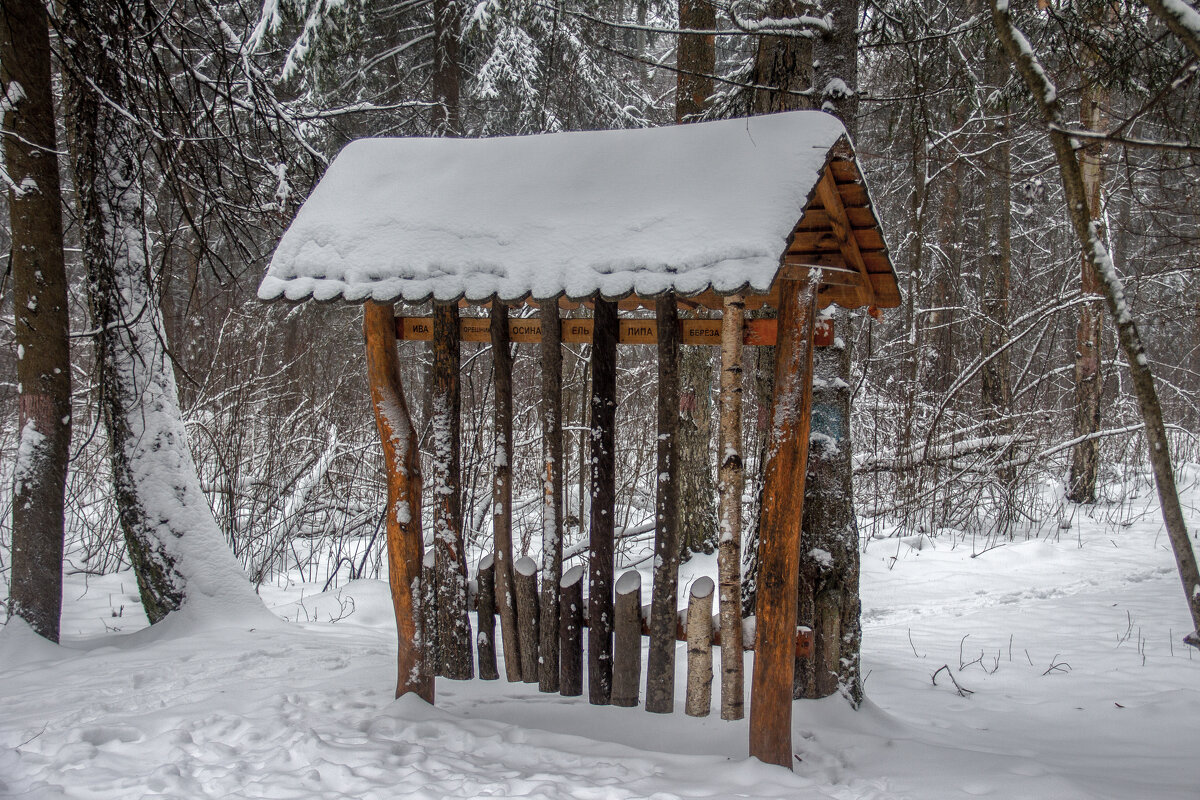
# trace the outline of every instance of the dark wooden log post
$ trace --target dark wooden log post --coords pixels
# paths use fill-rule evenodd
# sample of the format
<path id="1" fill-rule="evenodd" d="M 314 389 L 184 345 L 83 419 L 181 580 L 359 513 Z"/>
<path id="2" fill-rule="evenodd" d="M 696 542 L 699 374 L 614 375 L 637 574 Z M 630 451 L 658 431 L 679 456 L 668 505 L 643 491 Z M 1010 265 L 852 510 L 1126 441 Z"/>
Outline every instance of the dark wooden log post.
<path id="1" fill-rule="evenodd" d="M 460 397 L 459 380 L 460 360 L 458 307 L 455 302 L 435 302 L 433 312 L 433 405 L 434 483 L 433 490 L 435 571 L 437 576 L 438 628 L 440 659 L 440 674 L 453 679 L 470 679 L 473 674 L 470 622 L 467 615 L 468 595 L 460 507 Z"/>
<path id="2" fill-rule="evenodd" d="M 506 677 L 509 682 L 521 681 L 520 652 L 517 630 L 517 618 L 515 594 L 513 589 L 511 516 L 512 500 L 511 470 L 512 452 L 512 360 L 510 348 L 507 306 L 495 298 L 492 303 L 490 333 L 493 352 L 495 400 L 494 420 L 496 435 L 493 486 L 493 551 L 495 566 L 495 604 L 499 613 Z"/>
<path id="3" fill-rule="evenodd" d="M 560 694 L 564 696 L 581 696 L 583 688 L 583 611 L 584 607 L 582 590 L 584 569 L 580 564 L 568 570 L 560 580 Z"/>
<path id="4" fill-rule="evenodd" d="M 563 466 L 561 321 L 557 301 L 551 299 L 542 303 L 540 311 L 541 333 L 543 464 L 544 468 L 543 483 L 542 576 L 540 612 L 540 659 L 539 689 L 544 692 L 556 692 L 559 688 L 559 621 L 558 588 L 562 573 L 562 532 Z"/>
<path id="5" fill-rule="evenodd" d="M 477 578 L 478 583 L 477 608 L 477 653 L 479 677 L 484 680 L 497 680 L 499 676 L 497 668 L 495 642 L 496 590 L 495 592 L 495 569 L 493 556 L 489 554 L 484 556 L 480 563 Z"/>
<path id="6" fill-rule="evenodd" d="M 423 553 L 421 533 L 421 494 L 422 480 L 416 436 L 404 396 L 396 347 L 394 314 L 391 306 L 368 301 L 365 305 L 364 330 L 369 386 L 387 474 L 387 503 L 386 526 L 390 586 L 398 633 L 398 673 L 396 697 L 413 691 L 431 704 L 434 700 L 433 672 L 425 668 L 420 594 Z"/>
<path id="7" fill-rule="evenodd" d="M 809 442 L 812 393 L 813 336 L 819 275 L 819 269 L 805 281 L 781 280 L 771 437 L 764 473 L 759 531 L 759 574 L 758 579 L 755 663 L 753 672 L 748 752 L 763 761 L 791 768 L 792 756 L 791 736 L 792 692 L 796 652 L 796 612 L 800 538 Z"/>
<path id="8" fill-rule="evenodd" d="M 422 556 L 421 603 L 424 649 L 424 662 L 429 675 L 438 675 L 440 668 L 440 654 L 438 628 L 437 578 L 436 574 L 434 547 L 430 546 Z"/>
<path id="9" fill-rule="evenodd" d="M 641 575 L 635 570 L 629 570 L 622 575 L 615 585 L 614 658 L 612 692 L 612 705 L 625 707 L 636 707 L 639 699 L 642 632 Z"/>
<path id="10" fill-rule="evenodd" d="M 611 695 L 613 628 L 613 584 L 614 562 L 616 363 L 616 348 L 618 336 L 618 312 L 616 303 L 596 298 L 594 305 L 594 320 L 591 362 L 592 382 L 590 437 L 592 470 L 589 546 L 588 651 L 589 697 L 592 704 L 609 704 Z"/>
<path id="11" fill-rule="evenodd" d="M 522 682 L 535 684 L 538 680 L 538 613 L 537 565 L 530 557 L 522 557 L 516 561 L 514 569 L 514 580 L 516 592 L 518 627 Z"/>
<path id="12" fill-rule="evenodd" d="M 656 299 L 658 350 L 658 425 L 655 553 L 647 678 L 646 710 L 658 713 L 672 713 L 674 701 L 676 622 L 678 599 L 679 537 L 677 446 L 679 426 L 679 329 L 676 297 L 673 292 L 667 292 Z"/>
<path id="13" fill-rule="evenodd" d="M 690 716 L 703 717 L 710 714 L 713 675 L 712 640 L 712 603 L 715 585 L 711 578 L 706 576 L 698 579 L 691 586 L 687 616 L 686 631 L 688 656 L 685 713 Z"/>
<path id="14" fill-rule="evenodd" d="M 744 662 L 742 636 L 741 590 L 741 518 L 744 483 L 742 449 L 743 337 L 745 301 L 739 294 L 725 298 L 721 337 L 721 371 L 719 400 L 718 473 L 719 519 L 718 569 L 721 649 L 721 718 L 729 721 L 744 717 Z"/>

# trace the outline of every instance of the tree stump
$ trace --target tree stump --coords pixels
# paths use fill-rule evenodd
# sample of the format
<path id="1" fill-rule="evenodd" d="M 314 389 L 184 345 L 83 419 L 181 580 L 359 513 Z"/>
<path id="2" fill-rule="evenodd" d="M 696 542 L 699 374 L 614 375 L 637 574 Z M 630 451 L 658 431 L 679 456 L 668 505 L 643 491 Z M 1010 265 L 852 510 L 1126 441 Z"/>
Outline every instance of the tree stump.
<path id="1" fill-rule="evenodd" d="M 559 600 L 560 616 L 560 657 L 559 662 L 560 670 L 559 693 L 564 696 L 581 696 L 583 691 L 583 613 L 584 605 L 582 592 L 584 568 L 577 565 L 566 572 L 559 582 L 560 592 Z"/>
<path id="2" fill-rule="evenodd" d="M 642 632 L 641 597 L 641 576 L 636 570 L 629 570 L 622 575 L 615 585 L 614 656 L 612 694 L 611 699 L 613 706 L 636 707 L 639 698 Z"/>
<path id="3" fill-rule="evenodd" d="M 537 565 L 530 557 L 522 557 L 516 561 L 514 571 L 517 607 L 518 635 L 520 647 L 521 677 L 523 683 L 538 683 L 538 617 Z"/>
<path id="4" fill-rule="evenodd" d="M 497 669 L 495 641 L 495 619 L 496 615 L 495 574 L 493 555 L 488 554 L 481 560 L 477 577 L 478 588 L 477 603 L 477 652 L 479 677 L 484 680 L 497 680 L 499 676 Z"/>
<path id="5" fill-rule="evenodd" d="M 690 716 L 703 717 L 710 714 L 713 674 L 712 639 L 712 609 L 714 589 L 714 582 L 707 575 L 695 581 L 691 587 L 688 607 L 686 629 L 688 659 L 687 666 L 687 683 L 685 713 Z"/>

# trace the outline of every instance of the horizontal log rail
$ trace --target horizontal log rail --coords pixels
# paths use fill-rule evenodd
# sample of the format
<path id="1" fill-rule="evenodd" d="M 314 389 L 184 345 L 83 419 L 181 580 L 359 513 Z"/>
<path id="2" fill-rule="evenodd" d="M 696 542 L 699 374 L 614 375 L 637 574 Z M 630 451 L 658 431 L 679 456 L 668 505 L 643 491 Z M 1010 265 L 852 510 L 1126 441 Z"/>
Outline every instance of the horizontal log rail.
<path id="1" fill-rule="evenodd" d="M 721 318 L 711 319 L 683 319 L 679 321 L 681 344 L 720 346 L 721 332 Z M 653 319 L 620 319 L 619 324 L 618 343 L 630 345 L 653 345 L 657 343 L 657 321 Z M 744 322 L 743 339 L 745 346 L 773 346 L 776 342 L 776 319 L 751 319 Z M 396 319 L 396 339 L 411 341 L 432 341 L 432 317 L 398 317 Z M 568 318 L 562 320 L 562 343 L 590 343 L 592 339 L 593 320 L 589 318 Z M 510 341 L 520 343 L 539 343 L 541 335 L 541 321 L 535 318 L 508 320 Z M 482 317 L 460 317 L 460 340 L 468 342 L 490 342 L 490 319 Z M 817 346 L 832 345 L 832 322 L 828 322 L 817 331 Z"/>

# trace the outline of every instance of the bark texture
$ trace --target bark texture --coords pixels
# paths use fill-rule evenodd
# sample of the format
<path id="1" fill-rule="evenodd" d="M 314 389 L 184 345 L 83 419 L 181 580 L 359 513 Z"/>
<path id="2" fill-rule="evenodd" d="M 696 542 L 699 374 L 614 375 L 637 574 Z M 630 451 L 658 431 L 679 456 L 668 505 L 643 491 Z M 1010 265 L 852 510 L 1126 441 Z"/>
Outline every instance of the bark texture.
<path id="1" fill-rule="evenodd" d="M 563 454 L 561 321 L 557 303 L 552 301 L 543 304 L 540 311 L 541 329 L 543 462 L 542 555 L 542 583 L 540 609 L 540 637 L 539 690 L 546 692 L 556 692 L 559 688 L 559 622 L 560 610 L 558 602 L 559 583 L 562 576 L 563 494 L 563 473 L 565 465 Z"/>
<path id="2" fill-rule="evenodd" d="M 742 456 L 742 427 L 744 299 L 739 295 L 726 297 L 723 314 L 721 346 L 720 412 L 718 448 L 719 459 L 719 502 L 720 536 L 718 554 L 720 631 L 721 637 L 721 717 L 728 720 L 742 719 L 744 715 L 744 670 L 741 592 L 741 565 L 742 495 L 744 487 L 744 468 Z"/>
<path id="3" fill-rule="evenodd" d="M 616 348 L 618 332 L 618 316 L 616 303 L 596 298 L 594 305 L 594 326 L 591 362 L 592 383 L 590 437 L 592 475 L 589 544 L 588 625 L 588 655 L 589 697 L 592 704 L 610 703 L 612 673 L 615 477 Z"/>
<path id="4" fill-rule="evenodd" d="M 494 424 L 496 433 L 493 484 L 493 556 L 495 575 L 495 605 L 499 613 L 506 677 L 509 682 L 521 681 L 516 604 L 513 581 L 512 506 L 511 464 L 512 460 L 512 359 L 509 347 L 508 308 L 496 298 L 491 309 L 491 340 L 494 364 L 495 404 Z"/>

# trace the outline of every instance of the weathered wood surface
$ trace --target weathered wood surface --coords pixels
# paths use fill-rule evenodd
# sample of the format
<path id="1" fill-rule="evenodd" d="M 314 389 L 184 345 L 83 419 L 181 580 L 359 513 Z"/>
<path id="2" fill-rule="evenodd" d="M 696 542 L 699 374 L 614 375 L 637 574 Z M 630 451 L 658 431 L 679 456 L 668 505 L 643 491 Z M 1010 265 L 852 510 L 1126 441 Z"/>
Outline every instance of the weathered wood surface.
<path id="1" fill-rule="evenodd" d="M 478 589 L 477 598 L 477 630 L 476 634 L 478 667 L 479 678 L 486 680 L 496 680 L 500 677 L 497 668 L 495 643 L 496 601 L 494 558 L 487 554 L 480 562 L 477 578 Z"/>
<path id="2" fill-rule="evenodd" d="M 511 525 L 512 493 L 511 473 L 512 451 L 512 360 L 507 333 L 510 327 L 507 306 L 495 301 L 492 306 L 490 331 L 493 357 L 495 402 L 494 407 L 495 443 L 493 483 L 493 551 L 495 566 L 495 604 L 499 613 L 506 677 L 509 682 L 521 681 L 515 592 L 513 586 L 513 567 Z"/>
<path id="3" fill-rule="evenodd" d="M 562 541 L 563 459 L 561 321 L 557 304 L 545 304 L 540 310 L 541 332 L 543 495 L 542 518 L 542 579 L 540 613 L 540 640 L 539 689 L 544 692 L 556 692 L 559 688 L 559 583 L 562 576 L 563 545 Z"/>
<path id="4" fill-rule="evenodd" d="M 459 315 L 456 303 L 434 302 L 433 374 L 433 492 L 435 573 L 437 577 L 437 616 L 439 659 L 439 673 L 449 678 L 465 680 L 473 677 L 472 639 L 467 609 L 468 594 L 460 510 L 460 353 L 457 332 Z"/>
<path id="5" fill-rule="evenodd" d="M 653 586 L 647 671 L 646 711 L 671 714 L 674 706 L 675 660 L 675 625 L 678 600 L 679 534 L 679 486 L 677 457 L 679 428 L 679 344 L 676 301 L 672 292 L 659 297 L 656 310 L 658 321 L 658 360 L 657 439 L 656 467 L 657 477 Z"/>
<path id="6" fill-rule="evenodd" d="M 422 634 L 425 647 L 423 662 L 429 675 L 436 675 L 439 671 L 440 662 L 438 628 L 437 593 L 437 579 L 435 567 L 435 554 L 432 546 L 423 553 L 421 568 L 421 612 Z"/>
<path id="7" fill-rule="evenodd" d="M 742 410 L 744 355 L 740 333 L 745 309 L 740 295 L 727 298 L 723 315 L 721 365 L 719 397 L 718 465 L 718 562 L 720 638 L 731 645 L 721 649 L 721 718 L 728 720 L 742 719 L 744 715 L 744 665 L 742 641 L 741 598 L 741 516 L 744 473 L 742 454 Z"/>
<path id="8" fill-rule="evenodd" d="M 782 286 L 775 368 L 775 388 L 771 413 L 772 441 L 764 471 L 763 503 L 760 516 L 756 648 L 750 712 L 749 753 L 763 761 L 791 768 L 792 756 L 791 731 L 792 691 L 795 663 L 796 612 L 799 553 L 812 405 L 813 330 L 817 305 L 816 282 L 805 281 Z"/>
<path id="9" fill-rule="evenodd" d="M 526 683 L 538 683 L 538 599 L 536 562 L 527 557 L 522 557 L 514 564 L 514 580 L 516 593 L 519 647 L 522 681 Z"/>
<path id="10" fill-rule="evenodd" d="M 720 346 L 722 328 L 720 319 L 684 319 L 678 321 L 680 344 Z M 657 321 L 653 319 L 621 319 L 618 325 L 618 344 L 635 345 L 657 345 Z M 773 346 L 776 338 L 776 319 L 755 319 L 746 321 L 742 333 L 745 346 Z M 416 341 L 433 341 L 433 317 L 397 317 L 397 339 Z M 522 318 L 507 320 L 510 343 L 542 343 L 542 318 Z M 591 343 L 593 336 L 593 320 L 586 318 L 569 318 L 560 321 L 561 341 L 568 344 Z M 467 342 L 490 342 L 492 320 L 478 317 L 461 317 L 460 322 L 460 340 Z M 546 308 L 558 308 L 547 303 Z"/>
<path id="11" fill-rule="evenodd" d="M 687 646 L 687 675 L 685 713 L 690 716 L 702 717 L 710 715 L 713 673 L 712 638 L 712 606 L 715 586 L 711 578 L 706 576 L 698 579 L 691 585 L 686 626 Z"/>
<path id="12" fill-rule="evenodd" d="M 641 575 L 635 570 L 628 570 L 615 584 L 615 617 L 612 704 L 616 706 L 635 707 L 639 700 L 642 632 Z"/>
<path id="13" fill-rule="evenodd" d="M 559 582 L 560 600 L 560 670 L 559 693 L 564 696 L 581 696 L 583 691 L 583 633 L 584 623 L 583 616 L 584 604 L 582 591 L 584 574 L 583 566 L 576 566 L 566 571 Z"/>
<path id="14" fill-rule="evenodd" d="M 421 598 L 423 550 L 421 534 L 421 498 L 422 480 L 416 436 L 403 391 L 396 345 L 394 316 L 392 306 L 368 301 L 364 307 L 364 331 L 368 380 L 377 427 L 383 451 L 387 483 L 386 528 L 390 586 L 397 626 L 398 648 L 396 697 L 412 692 L 429 702 L 434 702 L 433 672 L 427 668 L 422 633 L 424 629 Z"/>
<path id="15" fill-rule="evenodd" d="M 588 654 L 589 698 L 593 704 L 609 704 L 611 695 L 612 663 L 615 485 L 616 350 L 618 326 L 617 305 L 597 298 L 594 311 L 594 337 L 591 359 L 592 385 L 590 435 L 592 472 L 589 541 L 589 615 Z"/>

